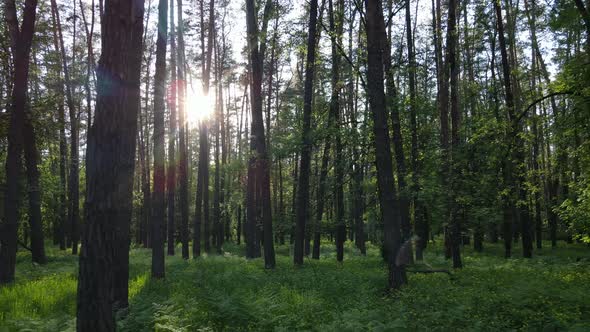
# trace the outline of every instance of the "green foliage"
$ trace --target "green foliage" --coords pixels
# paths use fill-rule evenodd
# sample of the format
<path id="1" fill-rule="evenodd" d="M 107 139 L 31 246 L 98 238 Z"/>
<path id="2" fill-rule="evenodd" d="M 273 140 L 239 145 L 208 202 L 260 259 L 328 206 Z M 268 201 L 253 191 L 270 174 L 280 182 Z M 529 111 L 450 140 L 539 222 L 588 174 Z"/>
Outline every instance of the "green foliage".
<path id="1" fill-rule="evenodd" d="M 333 246 L 324 246 L 320 261 L 306 261 L 302 268 L 293 268 L 287 245 L 278 247 L 277 268 L 273 271 L 263 270 L 261 259 L 247 260 L 241 255 L 243 248 L 227 243 L 224 256 L 206 256 L 196 260 L 183 261 L 179 256 L 167 258 L 166 280 L 153 280 L 149 278 L 150 250 L 136 249 L 131 250 L 130 293 L 130 309 L 118 315 L 118 330 L 123 331 L 167 331 L 268 330 L 281 331 L 304 330 L 332 331 L 461 330 L 525 330 L 560 329 L 583 330 L 590 328 L 590 294 L 585 290 L 590 278 L 590 252 L 577 245 L 538 251 L 532 260 L 501 258 L 501 246 L 488 246 L 485 254 L 476 254 L 466 248 L 465 258 L 466 269 L 454 272 L 452 278 L 444 274 L 410 274 L 410 284 L 395 294 L 387 295 L 384 288 L 386 275 L 377 247 L 370 246 L 367 257 L 360 256 L 351 246 L 347 246 L 344 265 L 336 265 Z M 47 266 L 30 265 L 28 254 L 19 253 L 17 282 L 13 285 L 0 289 L 0 331 L 42 331 L 75 330 L 76 269 L 77 257 L 50 250 L 51 260 Z M 411 269 L 439 268 L 448 266 L 438 245 L 427 250 L 424 264 Z"/>

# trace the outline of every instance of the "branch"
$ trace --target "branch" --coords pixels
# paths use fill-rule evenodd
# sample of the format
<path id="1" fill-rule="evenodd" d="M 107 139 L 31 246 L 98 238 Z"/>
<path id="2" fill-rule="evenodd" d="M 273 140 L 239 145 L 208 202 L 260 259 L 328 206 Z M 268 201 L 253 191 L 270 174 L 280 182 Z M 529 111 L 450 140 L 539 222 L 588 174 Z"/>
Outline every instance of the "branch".
<path id="1" fill-rule="evenodd" d="M 394 10 L 392 10 L 385 25 L 386 27 L 390 25 L 391 21 L 396 14 L 400 11 L 405 8 L 405 1 L 404 1 L 402 5 L 398 8 Z M 407 1 L 409 1 L 410 0 L 405 0 Z"/>
<path id="2" fill-rule="evenodd" d="M 536 100 L 532 103 L 517 117 L 516 122 L 517 123 L 519 123 L 522 119 L 530 110 L 533 107 L 540 102 L 541 102 L 546 99 L 559 95 L 569 95 L 574 93 L 571 91 L 564 91 L 562 92 L 554 92 L 540 98 Z"/>
<path id="3" fill-rule="evenodd" d="M 406 270 L 406 272 L 413 273 L 422 273 L 426 274 L 439 273 L 445 273 L 449 275 L 450 276 L 452 276 L 451 272 L 449 270 L 443 269 L 436 269 L 432 270 Z"/>
<path id="4" fill-rule="evenodd" d="M 336 45 L 341 56 L 345 57 L 344 58 L 357 73 L 359 78 L 360 78 L 363 89 L 366 90 L 366 83 L 361 72 L 360 72 L 359 68 L 355 66 L 351 59 L 349 58 L 344 50 L 340 44 L 341 43 L 335 42 L 335 46 Z M 330 35 L 331 31 L 324 25 L 323 21 L 319 21 L 324 30 Z"/>
<path id="5" fill-rule="evenodd" d="M 354 0 L 353 2 L 357 11 L 359 12 L 361 22 L 366 28 L 366 19 L 362 8 L 364 7 L 358 3 L 358 0 Z"/>
<path id="6" fill-rule="evenodd" d="M 19 240 L 17 240 L 17 243 L 25 249 L 31 252 L 32 252 L 31 248 L 27 247 L 24 243 Z"/>
<path id="7" fill-rule="evenodd" d="M 13 0 L 6 0 L 5 3 L 5 20 L 7 24 L 10 38 L 10 44 L 13 55 L 13 57 L 16 57 L 16 49 L 18 42 L 20 33 L 18 25 L 19 25 L 18 19 L 17 17 L 15 1 Z"/>

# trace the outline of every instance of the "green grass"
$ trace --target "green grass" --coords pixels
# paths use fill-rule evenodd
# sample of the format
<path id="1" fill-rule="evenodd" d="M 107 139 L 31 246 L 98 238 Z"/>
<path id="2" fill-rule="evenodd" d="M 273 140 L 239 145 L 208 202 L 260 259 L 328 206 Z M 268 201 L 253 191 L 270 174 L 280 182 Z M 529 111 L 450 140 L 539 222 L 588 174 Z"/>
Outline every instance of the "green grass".
<path id="1" fill-rule="evenodd" d="M 533 259 L 502 259 L 502 247 L 486 244 L 485 253 L 478 254 L 465 247 L 464 259 L 465 268 L 449 277 L 445 274 L 410 274 L 409 285 L 392 295 L 385 292 L 386 274 L 377 248 L 370 247 L 367 257 L 362 257 L 351 247 L 346 247 L 345 264 L 337 265 L 332 247 L 324 247 L 320 261 L 306 260 L 303 268 L 293 268 L 289 246 L 277 247 L 277 268 L 273 271 L 264 270 L 262 259 L 246 260 L 243 256 L 243 247 L 227 244 L 224 255 L 213 255 L 185 261 L 178 257 L 167 257 L 166 280 L 150 279 L 150 250 L 132 249 L 130 261 L 130 308 L 118 318 L 118 331 L 232 331 L 249 330 L 298 331 L 307 330 L 330 331 L 461 330 L 486 331 L 507 330 L 590 330 L 590 248 L 572 245 L 536 251 Z M 32 265 L 28 253 L 19 252 L 16 283 L 0 289 L 0 331 L 50 331 L 73 330 L 75 326 L 75 313 L 77 258 L 50 248 L 48 254 L 51 258 L 46 266 Z M 425 265 L 439 268 L 449 266 L 439 246 L 427 250 Z"/>

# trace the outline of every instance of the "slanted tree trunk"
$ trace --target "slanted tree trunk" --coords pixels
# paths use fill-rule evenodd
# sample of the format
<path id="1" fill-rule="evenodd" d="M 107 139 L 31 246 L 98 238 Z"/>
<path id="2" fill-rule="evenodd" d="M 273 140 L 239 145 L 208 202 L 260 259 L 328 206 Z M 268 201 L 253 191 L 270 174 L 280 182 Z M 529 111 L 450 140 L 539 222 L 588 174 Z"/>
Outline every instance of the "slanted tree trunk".
<path id="1" fill-rule="evenodd" d="M 384 229 L 385 240 L 384 245 L 388 266 L 388 286 L 392 289 L 399 289 L 406 281 L 405 265 L 407 261 L 401 251 L 401 240 L 399 202 L 396 191 L 396 187 L 392 164 L 388 123 L 386 108 L 386 100 L 384 90 L 383 55 L 383 38 L 386 34 L 382 8 L 380 0 L 366 0 L 366 26 L 368 61 L 368 93 L 369 105 L 372 116 L 377 175 L 378 193 Z"/>
<path id="2" fill-rule="evenodd" d="M 6 161 L 6 187 L 4 209 L 4 221 L 0 238 L 1 243 L 0 250 L 0 284 L 10 283 L 14 280 L 16 260 L 18 223 L 20 203 L 20 189 L 19 179 L 22 168 L 22 156 L 24 141 L 23 133 L 25 118 L 25 111 L 27 100 L 27 90 L 29 71 L 29 64 L 32 40 L 34 31 L 37 2 L 36 0 L 26 0 L 23 14 L 21 16 L 23 25 L 19 26 L 15 1 L 7 0 L 4 9 L 9 35 L 14 68 L 14 79 L 11 94 L 11 113 L 8 131 L 8 145 Z"/>
<path id="3" fill-rule="evenodd" d="M 154 185 L 152 197 L 152 215 L 151 219 L 152 245 L 152 259 L 151 274 L 153 278 L 163 278 L 165 275 L 165 257 L 164 253 L 165 223 L 165 145 L 165 127 L 164 123 L 166 79 L 166 63 L 168 4 L 168 0 L 159 0 L 158 9 L 158 28 L 156 52 L 156 69 L 154 81 L 154 165 Z"/>
<path id="4" fill-rule="evenodd" d="M 311 161 L 312 140 L 311 135 L 311 121 L 314 73 L 315 67 L 316 30 L 317 26 L 318 4 L 318 0 L 311 0 L 310 3 L 308 42 L 307 40 L 307 56 L 305 73 L 304 94 L 304 102 L 302 132 L 302 141 L 297 193 L 296 225 L 295 230 L 294 261 L 294 265 L 302 265 L 304 252 L 303 248 L 305 233 L 306 221 L 309 216 L 309 184 Z"/>
<path id="5" fill-rule="evenodd" d="M 132 210 L 132 194 L 136 136 L 140 94 L 140 76 L 144 4 L 143 0 L 124 2 L 106 0 L 104 16 L 102 20 L 102 50 L 97 72 L 97 98 L 95 120 L 88 136 L 88 192 L 85 213 L 86 224 L 79 266 L 77 306 L 77 331 L 115 331 L 113 307 L 126 307 L 128 291 L 129 227 Z"/>

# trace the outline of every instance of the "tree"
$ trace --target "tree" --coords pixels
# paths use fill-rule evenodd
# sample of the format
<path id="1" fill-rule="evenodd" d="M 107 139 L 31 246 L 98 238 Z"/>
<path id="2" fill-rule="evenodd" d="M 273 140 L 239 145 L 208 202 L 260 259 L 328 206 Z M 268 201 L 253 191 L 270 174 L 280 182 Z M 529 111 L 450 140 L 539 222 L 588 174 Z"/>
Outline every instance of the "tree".
<path id="1" fill-rule="evenodd" d="M 170 71 L 171 81 L 168 99 L 169 103 L 170 116 L 169 121 L 168 150 L 167 185 L 167 205 L 168 209 L 167 236 L 167 255 L 175 255 L 175 208 L 176 174 L 176 155 L 175 146 L 177 126 L 177 115 L 176 113 L 177 103 L 176 54 L 176 45 L 174 31 L 174 0 L 170 0 L 170 46 L 171 50 L 170 55 Z"/>
<path id="2" fill-rule="evenodd" d="M 29 64 L 32 40 L 34 32 L 37 2 L 36 0 L 26 0 L 22 18 L 22 23 L 19 27 L 16 5 L 14 0 L 7 0 L 5 4 L 5 17 L 10 37 L 10 48 L 13 55 L 14 71 L 14 79 L 11 94 L 11 113 L 8 134 L 8 151 L 6 161 L 6 190 L 4 208 L 4 222 L 2 229 L 0 252 L 0 285 L 14 281 L 16 260 L 18 223 L 20 202 L 20 190 L 19 177 L 22 167 L 21 155 L 23 151 L 24 139 L 23 135 L 27 102 L 27 88 L 29 73 Z"/>
<path id="3" fill-rule="evenodd" d="M 307 46 L 307 56 L 305 69 L 304 100 L 302 131 L 302 139 L 297 190 L 297 201 L 296 220 L 295 235 L 294 258 L 295 265 L 303 265 L 303 245 L 305 233 L 306 221 L 309 216 L 309 190 L 312 141 L 311 134 L 311 121 L 313 89 L 313 84 L 315 65 L 316 31 L 318 11 L 318 4 L 317 0 L 310 0 L 310 7 Z"/>
<path id="4" fill-rule="evenodd" d="M 208 126 L 207 119 L 201 119 L 199 129 L 199 163 L 197 183 L 195 217 L 194 227 L 193 256 L 196 257 L 200 256 L 201 223 L 204 222 L 204 248 L 206 252 L 210 252 L 209 195 L 209 157 Z M 214 32 L 214 1 L 211 0 L 209 8 L 209 21 L 207 43 L 205 48 L 205 30 L 201 28 L 201 51 L 204 56 L 202 62 L 202 73 L 203 95 L 208 96 L 209 92 Z M 204 27 L 204 0 L 200 1 L 201 22 L 201 26 Z M 201 207 L 204 211 L 201 215 Z"/>
<path id="5" fill-rule="evenodd" d="M 187 156 L 188 152 L 187 143 L 186 102 L 187 88 L 185 70 L 186 66 L 185 59 L 184 26 L 183 15 L 183 5 L 182 0 L 178 0 L 177 4 L 178 20 L 178 34 L 177 73 L 179 85 L 178 84 L 179 118 L 179 159 L 178 172 L 180 187 L 180 197 L 181 227 L 182 257 L 185 259 L 189 259 L 188 226 L 188 220 L 189 216 L 188 205 L 188 161 Z"/>
<path id="6" fill-rule="evenodd" d="M 451 251 L 454 268 L 461 268 L 462 264 L 460 251 L 461 231 L 459 212 L 460 208 L 458 200 L 459 181 L 460 177 L 459 152 L 461 142 L 459 128 L 460 114 L 458 102 L 459 94 L 458 88 L 459 70 L 457 63 L 457 30 L 456 26 L 457 22 L 457 14 L 458 0 L 449 0 L 449 6 L 447 32 L 447 44 L 446 65 L 450 73 L 450 82 L 451 96 L 450 103 L 451 125 L 451 152 L 448 157 L 450 166 L 449 173 L 449 194 L 450 198 L 449 215 Z"/>
<path id="7" fill-rule="evenodd" d="M 69 201 L 68 209 L 70 238 L 72 249 L 72 254 L 78 254 L 79 228 L 80 221 L 79 212 L 79 164 L 78 125 L 79 121 L 72 90 L 72 82 L 69 69 L 67 62 L 66 52 L 59 13 L 55 0 L 52 0 L 52 5 L 56 20 L 56 27 L 60 46 L 62 66 L 63 67 L 64 81 L 66 89 L 66 100 L 69 112 L 70 124 L 70 154 L 68 199 Z"/>
<path id="8" fill-rule="evenodd" d="M 65 251 L 66 247 L 66 241 L 65 236 L 67 224 L 66 223 L 66 188 L 67 184 L 66 179 L 67 147 L 65 128 L 64 92 L 63 86 L 61 57 L 57 62 L 57 74 L 58 80 L 57 84 L 58 106 L 59 138 L 59 166 L 60 180 L 59 203 L 59 224 L 57 232 L 58 233 L 60 249 Z M 60 44 L 57 30 L 56 13 L 56 7 L 52 1 L 51 12 L 52 10 L 53 36 L 53 45 L 56 53 L 60 54 Z"/>
<path id="9" fill-rule="evenodd" d="M 164 122 L 164 114 L 165 108 L 164 104 L 166 77 L 166 57 L 168 6 L 167 0 L 159 0 L 158 11 L 158 32 L 156 54 L 156 71 L 154 81 L 154 180 L 154 189 L 152 203 L 153 204 L 151 221 L 152 243 L 152 277 L 157 278 L 163 278 L 165 274 L 164 253 L 164 237 L 165 231 L 163 226 L 165 218 L 165 156 L 164 137 L 165 133 Z"/>
<path id="10" fill-rule="evenodd" d="M 368 62 L 368 88 L 369 109 L 372 115 L 375 153 L 377 173 L 378 192 L 380 207 L 384 229 L 384 246 L 388 267 L 388 286 L 392 289 L 397 289 L 407 282 L 406 277 L 404 258 L 400 256 L 401 242 L 399 200 L 395 191 L 396 186 L 393 171 L 388 124 L 384 86 L 383 59 L 382 59 L 385 31 L 385 26 L 381 2 L 377 0 L 369 0 L 365 1 L 366 9 L 366 27 Z"/>
<path id="11" fill-rule="evenodd" d="M 258 25 L 256 17 L 256 8 L 254 0 L 246 0 L 246 14 L 248 41 L 251 81 L 250 87 L 252 124 L 251 132 L 252 140 L 251 145 L 252 155 L 248 167 L 248 184 L 247 199 L 248 203 L 247 214 L 250 232 L 253 232 L 256 218 L 256 204 L 260 205 L 262 212 L 262 222 L 264 241 L 264 250 L 265 268 L 274 269 L 275 265 L 274 238 L 273 238 L 270 193 L 270 166 L 265 137 L 263 118 L 262 95 L 262 80 L 264 51 L 267 43 L 263 42 L 260 46 L 258 40 L 259 36 Z M 262 35 L 266 35 L 266 28 L 272 2 L 268 0 L 265 7 L 263 22 Z M 258 203 L 255 197 L 259 197 L 262 202 Z M 250 254 L 251 258 L 253 253 L 251 249 Z M 248 243 L 252 247 L 253 243 Z"/>
<path id="12" fill-rule="evenodd" d="M 331 76 L 332 91 L 330 99 L 330 112 L 335 124 L 335 134 L 336 138 L 335 149 L 335 186 L 334 190 L 335 194 L 336 224 L 337 229 L 336 234 L 337 261 L 342 262 L 344 254 L 344 243 L 346 239 L 346 227 L 344 217 L 344 192 L 343 188 L 344 176 L 344 162 L 341 132 L 340 128 L 342 120 L 340 102 L 340 54 L 337 49 L 342 43 L 343 20 L 344 2 L 343 0 L 338 1 L 336 10 L 334 10 L 332 0 L 329 0 L 329 6 L 332 52 L 332 78 Z"/>
<path id="13" fill-rule="evenodd" d="M 113 307 L 126 306 L 128 283 L 129 225 L 131 214 L 131 205 L 138 109 L 144 6 L 143 0 L 128 2 L 105 0 L 102 21 L 102 50 L 97 70 L 97 97 L 95 119 L 88 136 L 88 168 L 87 172 L 88 190 L 85 213 L 86 224 L 79 264 L 77 307 L 77 331 L 115 331 Z"/>

